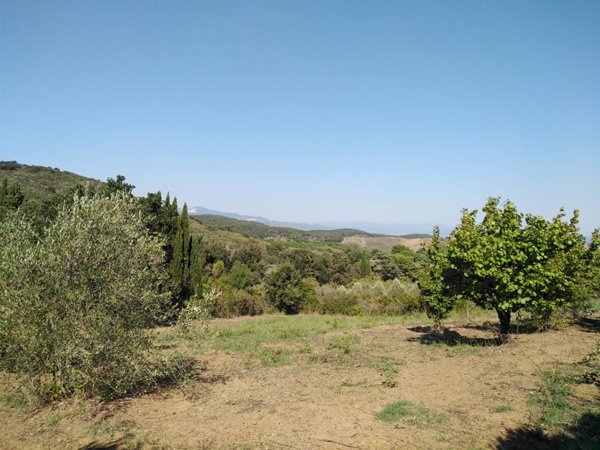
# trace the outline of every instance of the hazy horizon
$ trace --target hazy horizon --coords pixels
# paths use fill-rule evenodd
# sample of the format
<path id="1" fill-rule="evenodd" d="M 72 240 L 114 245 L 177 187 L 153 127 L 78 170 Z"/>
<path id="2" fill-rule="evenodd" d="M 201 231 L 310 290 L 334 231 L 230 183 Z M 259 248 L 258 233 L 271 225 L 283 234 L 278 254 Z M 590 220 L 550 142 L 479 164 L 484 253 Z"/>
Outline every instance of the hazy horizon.
<path id="1" fill-rule="evenodd" d="M 600 3 L 592 1 L 504 2 L 401 2 L 317 1 L 131 2 L 19 1 L 0 4 L 0 159 L 49 166 L 103 180 L 123 173 L 139 194 L 167 190 L 188 204 L 289 222 L 435 223 L 454 227 L 463 208 L 480 209 L 490 195 L 512 200 L 521 211 L 552 217 L 564 206 L 568 214 L 579 207 L 583 234 L 600 225 L 600 29 Z"/>

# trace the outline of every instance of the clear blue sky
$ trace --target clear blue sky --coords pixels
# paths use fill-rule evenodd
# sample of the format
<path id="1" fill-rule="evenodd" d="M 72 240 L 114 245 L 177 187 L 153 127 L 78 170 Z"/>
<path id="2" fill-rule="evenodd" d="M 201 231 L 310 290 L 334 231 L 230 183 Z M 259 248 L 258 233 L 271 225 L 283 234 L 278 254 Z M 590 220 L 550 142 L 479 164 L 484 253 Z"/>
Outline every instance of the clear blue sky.
<path id="1" fill-rule="evenodd" d="M 561 207 L 582 209 L 581 227 L 587 233 L 600 222 L 600 1 L 216 1 L 43 1 L 1 0 L 0 5 L 0 159 L 57 167 L 100 179 L 123 173 L 141 195 L 155 190 L 170 191 L 189 204 L 286 220 L 312 221 L 339 220 L 456 223 L 462 207 L 480 208 L 490 194 L 512 199 L 521 210 L 552 216 Z"/>

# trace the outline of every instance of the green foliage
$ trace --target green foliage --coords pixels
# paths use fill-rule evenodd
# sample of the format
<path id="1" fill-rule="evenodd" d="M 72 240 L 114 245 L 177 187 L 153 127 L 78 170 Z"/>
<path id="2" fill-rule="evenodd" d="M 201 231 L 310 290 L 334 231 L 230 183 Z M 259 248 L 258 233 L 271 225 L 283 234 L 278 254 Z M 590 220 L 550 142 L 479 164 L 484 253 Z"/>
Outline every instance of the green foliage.
<path id="1" fill-rule="evenodd" d="M 327 314 L 362 315 L 398 315 L 418 311 L 421 307 L 421 299 L 417 284 L 395 279 L 387 282 L 365 280 L 356 282 L 348 287 L 327 285 L 321 286 L 315 289 L 317 297 L 317 303 L 321 307 L 315 311 Z"/>
<path id="2" fill-rule="evenodd" d="M 175 235 L 172 242 L 172 255 L 169 272 L 173 281 L 178 289 L 178 296 L 177 306 L 182 307 L 186 300 L 192 296 L 201 294 L 202 284 L 202 275 L 205 258 L 201 245 L 201 240 L 190 235 L 189 218 L 186 204 L 184 203 L 183 210 L 177 221 L 177 225 Z"/>
<path id="3" fill-rule="evenodd" d="M 384 281 L 391 280 L 400 277 L 401 275 L 400 269 L 398 267 L 394 258 L 390 255 L 384 254 L 382 251 L 374 250 L 371 259 L 371 270 L 373 274 L 378 276 Z"/>
<path id="4" fill-rule="evenodd" d="M 406 400 L 402 400 L 388 405 L 375 416 L 380 420 L 387 422 L 396 422 L 400 420 L 411 425 L 419 427 L 426 427 L 438 425 L 444 422 L 445 418 L 441 415 L 433 413 L 423 406 L 414 403 Z"/>
<path id="5" fill-rule="evenodd" d="M 319 290 L 318 294 L 321 300 L 321 306 L 319 312 L 323 314 L 338 314 L 351 316 L 356 315 L 360 315 L 361 311 L 359 307 L 357 297 L 350 294 L 346 290 L 338 291 L 337 289 L 327 294 L 321 295 L 328 290 L 325 288 Z"/>
<path id="6" fill-rule="evenodd" d="M 239 261 L 235 261 L 230 271 L 226 278 L 226 283 L 230 286 L 236 289 L 241 290 L 246 289 L 250 287 L 257 282 L 258 278 L 257 274 L 254 272 L 247 266 L 243 263 Z"/>
<path id="7" fill-rule="evenodd" d="M 363 278 L 369 277 L 372 273 L 371 267 L 370 256 L 368 252 L 367 251 L 363 251 L 359 263 L 358 269 L 360 277 Z"/>
<path id="8" fill-rule="evenodd" d="M 576 296 L 578 279 L 588 273 L 584 238 L 577 232 L 578 214 L 576 210 L 570 222 L 565 222 L 563 209 L 551 222 L 540 217 L 528 215 L 523 226 L 523 216 L 509 200 L 500 207 L 498 198 L 490 198 L 483 209 L 484 217 L 482 223 L 476 224 L 477 211 L 464 211 L 460 223 L 451 234 L 446 252 L 447 264 L 443 271 L 444 293 L 454 297 L 471 299 L 481 307 L 496 310 L 500 321 L 500 333 L 506 335 L 509 331 L 511 314 L 522 309 L 527 309 L 547 323 L 555 311 L 573 301 Z"/>
<path id="9" fill-rule="evenodd" d="M 23 203 L 25 199 L 22 186 L 18 183 L 13 183 L 9 185 L 8 180 L 4 178 L 0 187 L 0 221 L 7 213 L 16 211 Z"/>
<path id="10" fill-rule="evenodd" d="M 7 179 L 9 184 L 17 184 L 21 186 L 22 191 L 28 202 L 40 205 L 53 197 L 69 193 L 78 186 L 83 186 L 87 185 L 98 186 L 101 184 L 98 180 L 88 178 L 69 172 L 53 168 L 20 164 L 14 161 L 0 161 L 0 180 Z"/>
<path id="11" fill-rule="evenodd" d="M 526 309 L 532 313 L 534 318 L 540 322 L 541 328 L 549 325 L 555 312 L 559 310 L 568 303 L 575 301 L 581 284 L 587 273 L 588 263 L 585 258 L 586 253 L 585 240 L 578 232 L 578 211 L 575 211 L 570 221 L 565 223 L 562 219 L 566 216 L 561 208 L 560 213 L 549 222 L 542 218 L 529 215 L 526 219 L 527 225 L 523 231 L 522 242 L 523 251 L 527 258 L 523 268 L 522 296 L 527 300 Z"/>
<path id="12" fill-rule="evenodd" d="M 443 272 L 447 265 L 446 250 L 442 247 L 440 239 L 439 228 L 434 227 L 432 240 L 425 252 L 428 260 L 427 270 L 423 272 L 419 280 L 419 287 L 421 292 L 428 317 L 433 318 L 438 328 L 446 317 L 447 318 L 454 305 L 454 299 L 451 295 L 447 295 L 444 289 L 444 283 Z"/>
<path id="13" fill-rule="evenodd" d="M 268 276 L 266 283 L 266 289 L 267 297 L 272 304 L 279 310 L 287 314 L 297 314 L 305 301 L 310 295 L 311 289 L 307 284 L 303 282 L 299 272 L 290 265 L 283 265 Z"/>
<path id="14" fill-rule="evenodd" d="M 531 395 L 530 404 L 534 407 L 535 419 L 536 425 L 547 428 L 553 429 L 557 429 L 574 424 L 576 417 L 575 412 L 568 400 L 572 392 L 569 382 L 569 377 L 563 368 L 555 367 L 553 370 L 541 371 L 536 391 Z"/>
<path id="15" fill-rule="evenodd" d="M 394 261 L 401 277 L 414 281 L 418 280 L 421 271 L 426 262 L 425 256 L 421 253 L 412 251 L 411 249 L 401 244 L 397 244 L 391 250 Z M 439 238 L 439 228 L 438 230 L 438 240 Z"/>
<path id="16" fill-rule="evenodd" d="M 213 286 L 212 291 L 216 291 L 219 295 L 210 296 L 203 300 L 208 313 L 213 317 L 220 317 L 225 318 L 248 315 L 252 316 L 274 311 L 273 307 L 269 305 L 265 294 L 263 285 L 257 285 L 248 290 L 229 289 L 222 291 L 218 288 Z"/>
<path id="17" fill-rule="evenodd" d="M 120 193 L 107 197 L 76 197 L 71 206 L 64 206 L 59 212 L 57 218 L 40 233 L 20 217 L 14 216 L 0 225 L 0 351 L 2 368 L 23 374 L 35 385 L 40 395 L 47 399 L 60 397 L 76 392 L 113 398 L 151 385 L 162 372 L 163 363 L 155 366 L 149 353 L 150 341 L 146 328 L 161 319 L 170 293 L 165 291 L 166 277 L 161 265 L 163 260 L 162 241 L 148 235 L 134 199 Z"/>
<path id="18" fill-rule="evenodd" d="M 585 383 L 594 384 L 600 388 L 600 339 L 595 347 L 585 358 L 583 362 L 585 367 L 585 370 L 582 376 L 582 381 Z"/>
<path id="19" fill-rule="evenodd" d="M 124 195 L 131 196 L 133 195 L 133 190 L 135 186 L 131 184 L 125 182 L 125 176 L 121 175 L 117 175 L 116 179 L 110 178 L 110 176 L 102 187 L 102 194 L 109 196 L 116 193 L 123 193 Z"/>

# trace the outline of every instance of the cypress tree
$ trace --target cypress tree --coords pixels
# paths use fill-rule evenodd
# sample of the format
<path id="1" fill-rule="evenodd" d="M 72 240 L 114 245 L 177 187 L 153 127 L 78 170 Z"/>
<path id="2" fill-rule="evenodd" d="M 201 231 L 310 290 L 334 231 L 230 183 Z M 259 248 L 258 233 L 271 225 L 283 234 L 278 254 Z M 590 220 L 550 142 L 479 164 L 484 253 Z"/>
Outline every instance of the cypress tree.
<path id="1" fill-rule="evenodd" d="M 183 231 L 181 223 L 181 217 L 177 222 L 176 230 L 172 245 L 172 252 L 170 266 L 170 271 L 171 277 L 177 287 L 181 287 L 183 280 L 182 281 L 183 263 L 184 257 L 183 253 L 184 249 L 183 236 Z"/>
<path id="2" fill-rule="evenodd" d="M 190 286 L 193 294 L 199 296 L 202 294 L 203 277 L 203 269 L 205 261 L 205 256 L 203 251 L 201 238 L 196 236 L 190 239 L 191 244 L 190 263 Z"/>
<path id="3" fill-rule="evenodd" d="M 183 209 L 180 217 L 182 246 L 181 273 L 181 285 L 182 295 L 184 299 L 190 298 L 191 294 L 190 264 L 191 244 L 189 226 L 189 217 L 186 203 L 184 203 Z"/>

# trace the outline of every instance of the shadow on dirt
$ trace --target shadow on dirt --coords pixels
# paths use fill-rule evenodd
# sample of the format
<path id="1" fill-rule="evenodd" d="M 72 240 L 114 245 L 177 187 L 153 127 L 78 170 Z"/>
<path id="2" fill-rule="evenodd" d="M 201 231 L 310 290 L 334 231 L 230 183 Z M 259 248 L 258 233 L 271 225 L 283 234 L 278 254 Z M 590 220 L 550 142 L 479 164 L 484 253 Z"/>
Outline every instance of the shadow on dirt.
<path id="1" fill-rule="evenodd" d="M 109 442 L 104 442 L 94 441 L 84 446 L 79 448 L 79 450 L 117 450 L 121 448 L 126 448 L 126 442 L 125 437 L 117 440 Z"/>
<path id="2" fill-rule="evenodd" d="M 587 317 L 588 318 L 580 318 L 575 322 L 577 326 L 583 330 L 596 333 L 600 332 L 600 319 Z"/>
<path id="3" fill-rule="evenodd" d="M 435 330 L 434 327 L 428 326 L 419 326 L 415 327 L 407 328 L 411 331 L 422 334 L 408 339 L 411 342 L 419 342 L 424 345 L 443 344 L 450 346 L 462 345 L 477 346 L 496 346 L 501 344 L 501 340 L 498 338 L 472 338 L 464 336 L 457 332 L 446 328 L 440 331 Z"/>
<path id="4" fill-rule="evenodd" d="M 542 431 L 538 429 L 530 427 L 524 427 L 508 430 L 504 436 L 497 438 L 495 450 L 512 450 L 531 449 L 548 450 L 552 449 L 563 450 L 591 450 L 600 448 L 600 413 L 587 413 L 583 415 L 575 426 L 570 427 L 565 432 L 553 435 L 547 435 Z"/>
<path id="5" fill-rule="evenodd" d="M 539 328 L 536 327 L 532 322 L 525 320 L 519 321 L 514 321 L 510 325 L 510 334 L 531 334 L 540 332 Z M 466 325 L 462 328 L 499 333 L 499 325 L 496 323 L 486 322 L 482 324 Z"/>

